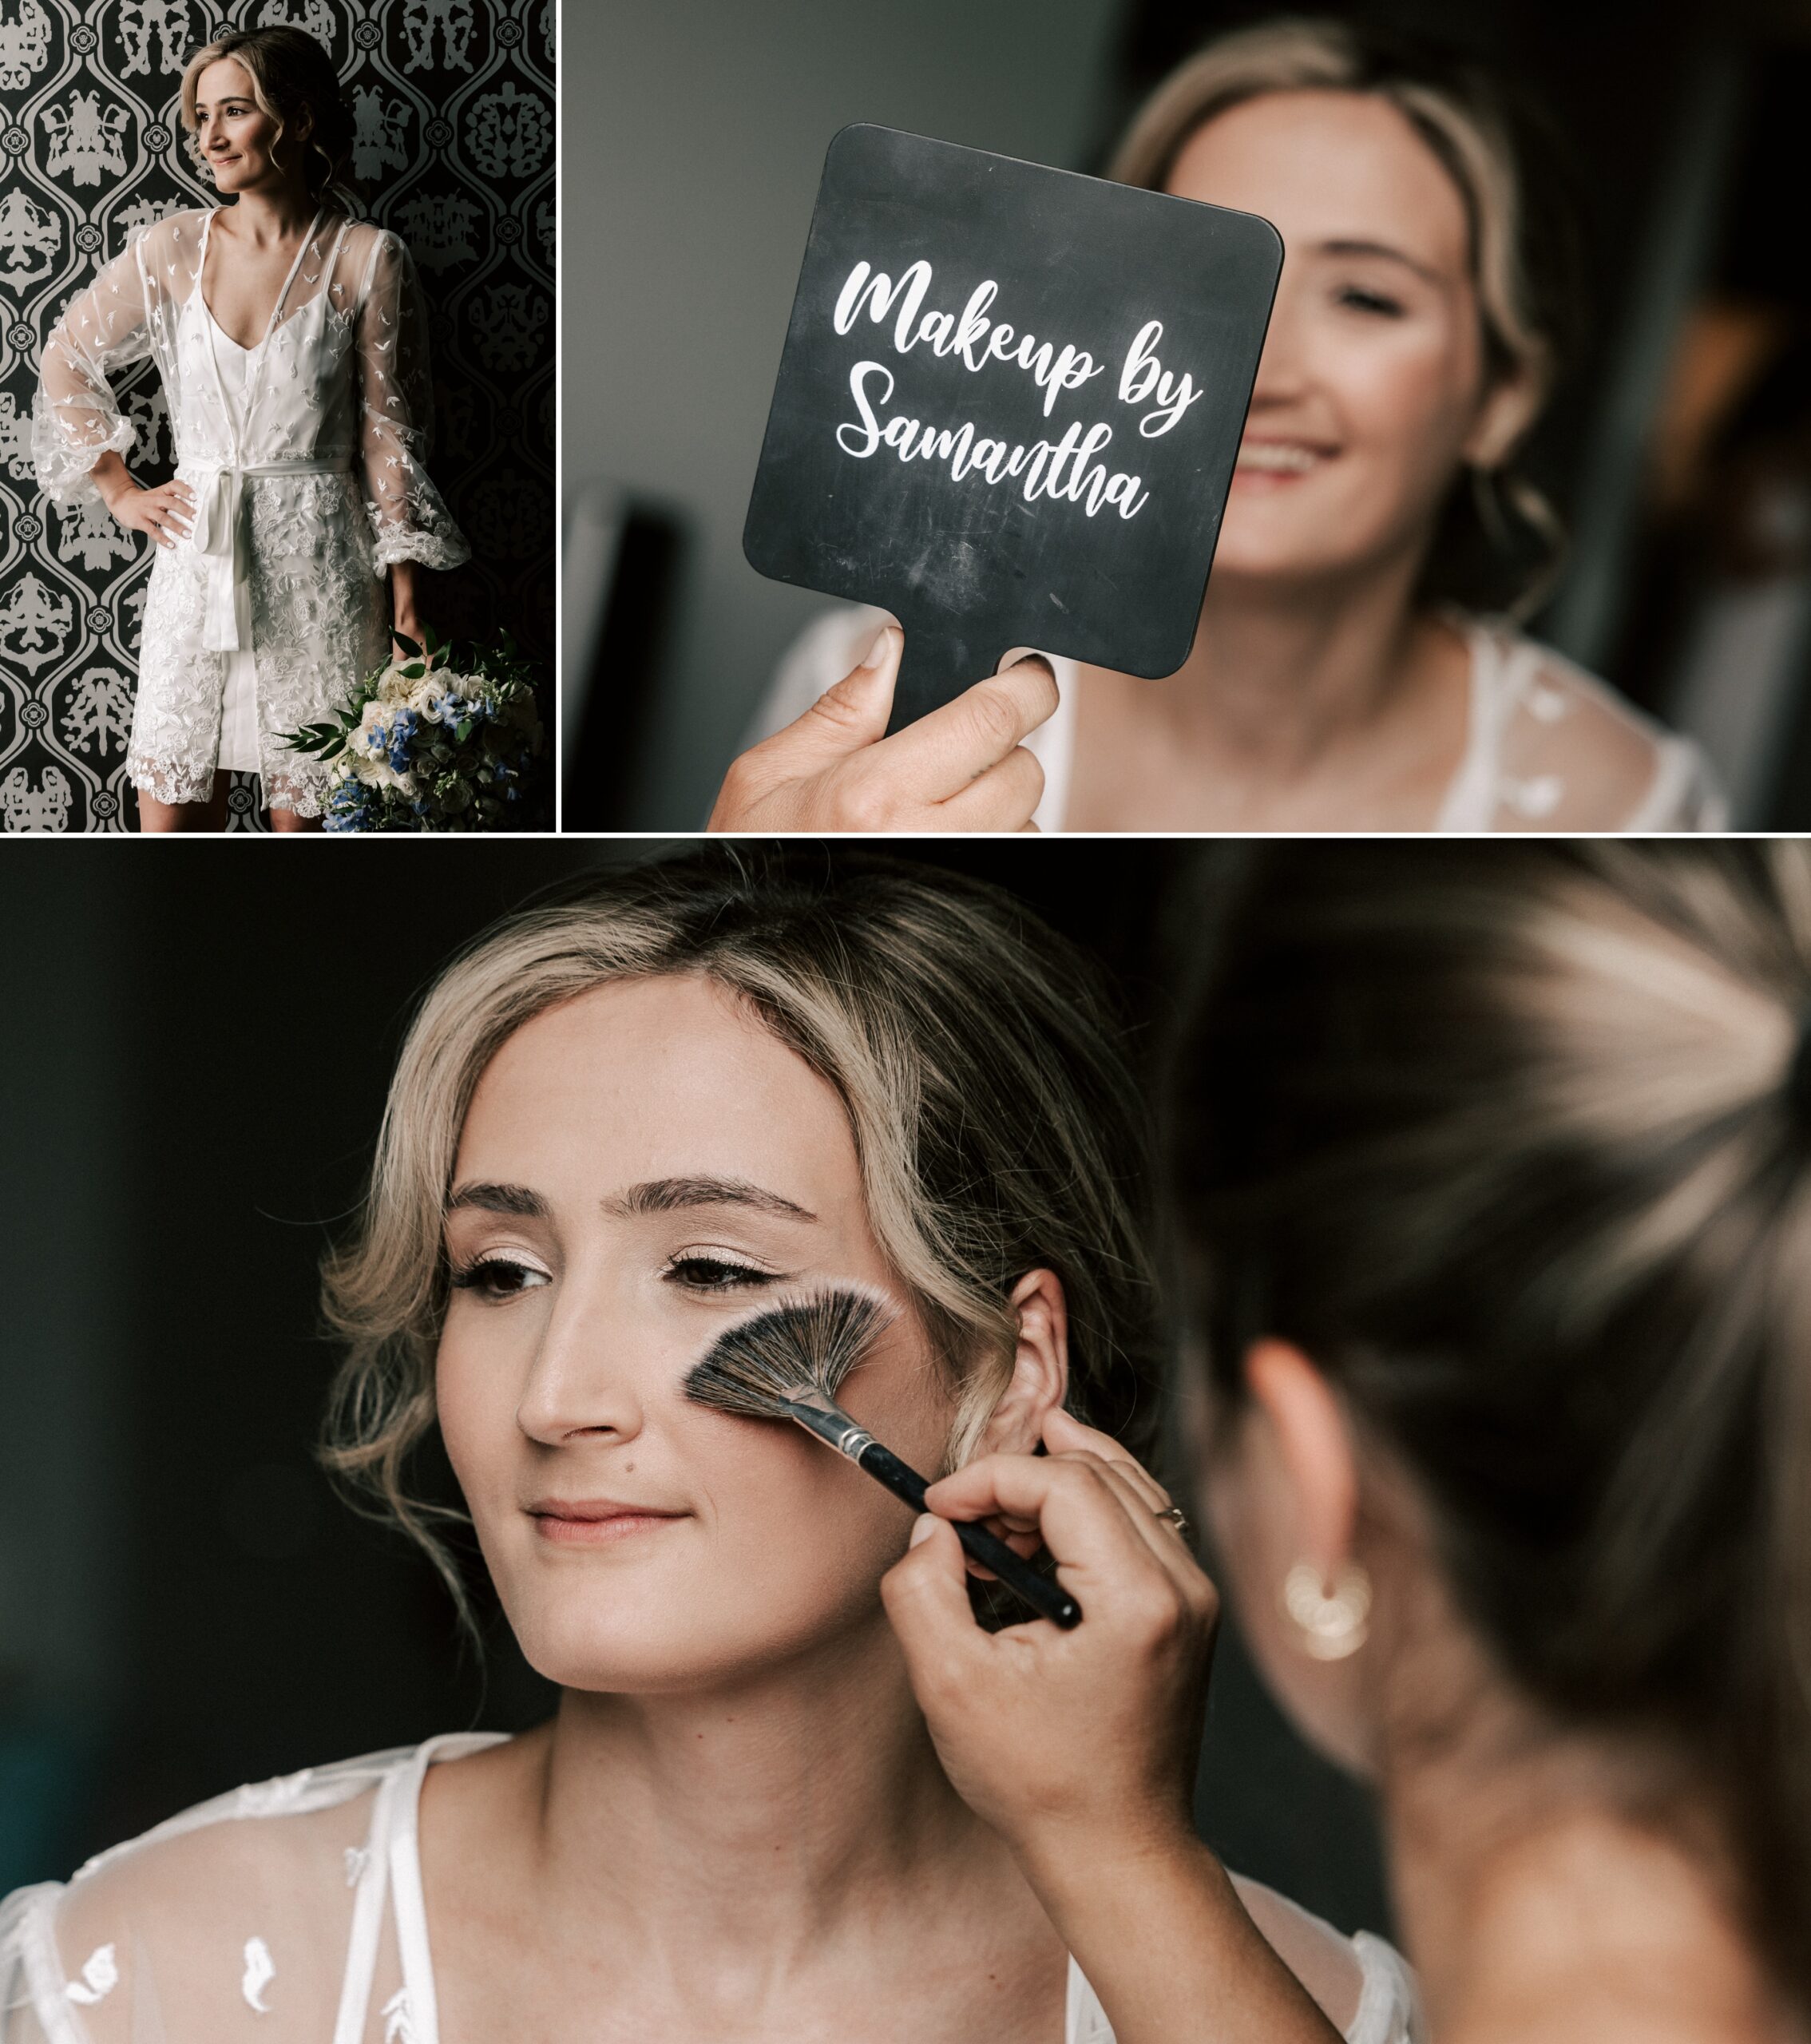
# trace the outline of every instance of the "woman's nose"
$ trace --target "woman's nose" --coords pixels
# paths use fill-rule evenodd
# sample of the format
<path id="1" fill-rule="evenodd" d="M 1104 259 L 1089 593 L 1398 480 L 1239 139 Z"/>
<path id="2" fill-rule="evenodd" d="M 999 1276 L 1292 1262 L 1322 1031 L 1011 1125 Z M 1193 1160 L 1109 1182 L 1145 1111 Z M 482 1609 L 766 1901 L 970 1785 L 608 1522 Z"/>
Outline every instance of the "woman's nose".
<path id="1" fill-rule="evenodd" d="M 529 1438 L 552 1447 L 585 1437 L 627 1441 L 640 1432 L 644 1417 L 642 1393 L 631 1358 L 638 1344 L 599 1289 L 573 1281 L 574 1273 L 561 1285 L 548 1318 L 517 1412 L 517 1424 Z"/>

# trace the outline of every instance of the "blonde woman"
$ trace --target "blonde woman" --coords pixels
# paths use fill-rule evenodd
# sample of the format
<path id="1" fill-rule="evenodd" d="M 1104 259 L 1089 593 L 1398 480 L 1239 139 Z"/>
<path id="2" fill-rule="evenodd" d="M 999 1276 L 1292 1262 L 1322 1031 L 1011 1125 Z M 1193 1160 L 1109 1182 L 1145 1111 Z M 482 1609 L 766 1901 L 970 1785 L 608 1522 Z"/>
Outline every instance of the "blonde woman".
<path id="1" fill-rule="evenodd" d="M 1555 568 L 1555 523 L 1515 462 L 1566 356 L 1576 295 L 1564 222 L 1532 177 L 1539 162 L 1488 77 L 1341 23 L 1270 23 L 1218 40 L 1167 81 L 1135 120 L 1108 173 L 1123 181 L 1262 215 L 1280 229 L 1287 254 L 1194 648 L 1175 675 L 1151 682 L 1048 656 L 1024 660 L 892 739 L 882 739 L 902 640 L 882 613 L 840 608 L 814 624 L 787 656 L 758 719 L 758 742 L 730 769 L 711 821 L 716 828 L 1270 830 L 1633 830 L 1718 828 L 1724 812 L 1698 752 L 1519 629 Z"/>
<path id="2" fill-rule="evenodd" d="M 849 1408 L 906 1456 L 931 1468 L 1029 1445 L 1059 1408 L 1143 1443 L 1154 1408 L 1152 1293 L 1139 1218 L 1142 1115 L 1090 968 L 1009 897 L 985 886 L 864 857 L 828 867 L 822 855 L 700 857 L 630 872 L 517 917 L 478 941 L 431 989 L 400 1056 L 360 1234 L 329 1271 L 329 1311 L 351 1345 L 337 1399 L 334 1460 L 440 1554 L 407 1483 L 409 1450 L 438 1429 L 504 1610 L 529 1660 L 561 1691 L 552 1721 L 511 1741 L 466 1734 L 239 1792 L 0 1908 L 0 2043 L 490 2044 L 504 2038 L 1111 2044 L 1108 2021 L 1005 1844 L 961 1803 L 937 1762 L 880 1602 L 880 1578 L 905 1550 L 910 1517 L 877 1485 L 794 1430 L 726 1417 L 687 1402 L 682 1379 L 724 1328 L 766 1304 L 838 1281 L 885 1287 L 902 1315 L 846 1389 Z M 1223 1885 L 1212 1930 L 1221 2044 L 1318 2044 L 1335 2034 L 1298 1975 L 1355 2044 L 1405 2044 L 1411 1989 L 1387 1945 L 1349 1941 L 1265 1889 Z M 1172 1793 L 1187 1799 L 1193 1752 L 1178 1754 Z"/>
<path id="3" fill-rule="evenodd" d="M 1307 1737 L 1378 1786 L 1400 1923 L 1440 2044 L 1804 2044 L 1811 2024 L 1811 848 L 1667 846 L 1271 848 L 1227 902 L 1177 1051 L 1171 1174 L 1187 1307 L 1200 1333 L 1199 1479 L 1231 1600 L 1268 1683 Z M 1219 1878 L 1161 1792 L 1187 1705 L 1183 1669 L 1212 1595 L 1179 1543 L 1151 1538 L 1155 1487 L 1116 1445 L 1053 1420 L 1052 1458 L 980 1460 L 932 1491 L 937 1511 L 1041 1525 L 1088 1618 L 1072 1637 L 1040 1623 L 1005 1653 L 961 1604 L 961 1550 L 933 1521 L 887 1584 L 888 1601 L 950 1777 L 1011 1840 L 1130 2044 L 1207 2044 Z"/>
<path id="4" fill-rule="evenodd" d="M 320 814 L 327 769 L 281 743 L 283 735 L 332 714 L 390 649 L 389 628 L 416 636 L 415 567 L 454 568 L 470 553 L 423 466 L 430 405 L 424 309 L 408 251 L 395 236 L 349 217 L 333 194 L 351 154 L 352 119 L 326 53 L 303 30 L 278 27 L 228 33 L 196 53 L 184 69 L 180 105 L 193 153 L 223 197 L 219 208 L 184 210 L 141 229 L 63 315 L 44 350 L 34 446 L 39 483 L 53 501 L 69 507 L 97 493 L 122 527 L 149 534 L 157 549 L 146 606 L 129 766 L 145 830 L 224 827 L 225 770 L 257 773 L 276 830 L 298 830 Z M 141 489 L 126 468 L 135 434 L 109 385 L 110 374 L 150 356 L 164 382 L 178 465 L 174 480 Z"/>

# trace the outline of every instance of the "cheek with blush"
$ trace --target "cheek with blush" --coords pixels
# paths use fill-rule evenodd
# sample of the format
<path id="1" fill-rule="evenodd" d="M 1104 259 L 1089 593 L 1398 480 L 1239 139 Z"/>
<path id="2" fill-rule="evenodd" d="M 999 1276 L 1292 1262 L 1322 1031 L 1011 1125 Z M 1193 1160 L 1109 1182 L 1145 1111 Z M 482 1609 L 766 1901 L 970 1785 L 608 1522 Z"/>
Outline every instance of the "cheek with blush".
<path id="1" fill-rule="evenodd" d="M 541 1482 L 547 1459 L 517 1427 L 521 1375 L 478 1340 L 465 1349 L 456 1324 L 442 1340 L 438 1373 L 442 1429 L 504 1611 L 529 1664 L 560 1686 L 599 1693 L 672 1693 L 735 1680 L 882 1621 L 878 1580 L 905 1549 L 913 1515 L 872 1480 L 795 1426 L 709 1412 L 672 1392 L 640 1400 L 633 1439 L 558 1450 L 561 1487 L 648 1499 L 684 1511 L 674 1523 L 608 1543 L 549 1540 L 520 1507 Z M 920 1353 L 878 1355 L 844 1387 L 851 1414 L 905 1455 L 935 1464 L 948 1436 L 949 1413 L 935 1369 Z"/>
<path id="2" fill-rule="evenodd" d="M 1424 545 L 1459 472 L 1480 401 L 1480 365 L 1476 338 L 1456 307 L 1422 305 L 1396 322 L 1314 305 L 1294 313 L 1290 340 L 1292 373 L 1314 396 L 1315 415 L 1338 446 L 1337 455 L 1302 475 L 1238 473 L 1229 501 L 1215 568 L 1230 575 L 1336 572 L 1392 558 Z M 1246 430 L 1261 434 L 1287 428 L 1254 412 Z"/>

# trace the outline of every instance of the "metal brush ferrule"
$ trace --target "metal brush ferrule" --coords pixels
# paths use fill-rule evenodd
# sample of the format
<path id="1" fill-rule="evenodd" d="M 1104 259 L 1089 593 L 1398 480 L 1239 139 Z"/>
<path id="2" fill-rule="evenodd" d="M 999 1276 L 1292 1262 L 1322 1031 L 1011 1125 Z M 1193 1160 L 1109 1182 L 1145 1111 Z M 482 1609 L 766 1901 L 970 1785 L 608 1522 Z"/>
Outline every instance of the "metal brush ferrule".
<path id="1" fill-rule="evenodd" d="M 787 1415 L 843 1456 L 854 1462 L 873 1444 L 875 1438 L 833 1405 L 789 1400 L 784 1402 Z"/>

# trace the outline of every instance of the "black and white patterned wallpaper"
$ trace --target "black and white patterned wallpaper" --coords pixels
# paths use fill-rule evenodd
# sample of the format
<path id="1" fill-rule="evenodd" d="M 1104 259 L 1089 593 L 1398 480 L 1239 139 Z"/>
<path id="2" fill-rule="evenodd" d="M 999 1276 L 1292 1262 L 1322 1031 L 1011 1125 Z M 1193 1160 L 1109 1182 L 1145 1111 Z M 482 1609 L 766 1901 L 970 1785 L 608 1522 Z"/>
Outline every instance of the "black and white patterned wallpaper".
<path id="1" fill-rule="evenodd" d="M 331 50 L 357 117 L 354 168 L 368 214 L 410 244 L 430 304 L 437 420 L 430 469 L 474 547 L 474 561 L 453 574 L 423 576 L 422 614 L 442 632 L 485 633 L 501 624 L 550 670 L 554 647 L 554 0 L 0 0 L 0 830 L 124 830 L 136 819 L 125 763 L 152 545 L 105 514 L 56 512 L 37 491 L 30 463 L 30 422 L 41 346 L 65 305 L 122 247 L 132 226 L 213 198 L 184 148 L 176 97 L 184 57 L 223 29 L 293 24 Z M 133 471 L 148 483 L 167 479 L 174 465 L 164 397 L 149 362 L 117 386 L 141 431 Z M 256 821 L 253 783 L 236 775 L 231 799 L 236 826 Z"/>

